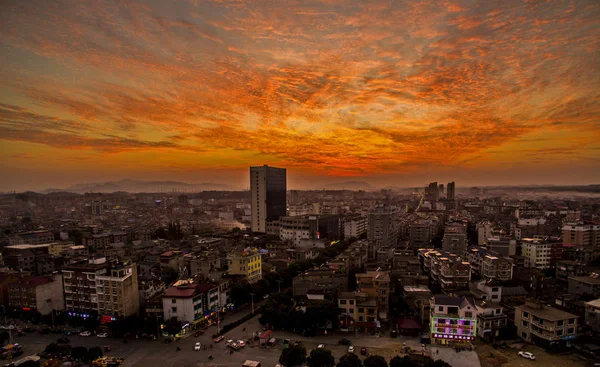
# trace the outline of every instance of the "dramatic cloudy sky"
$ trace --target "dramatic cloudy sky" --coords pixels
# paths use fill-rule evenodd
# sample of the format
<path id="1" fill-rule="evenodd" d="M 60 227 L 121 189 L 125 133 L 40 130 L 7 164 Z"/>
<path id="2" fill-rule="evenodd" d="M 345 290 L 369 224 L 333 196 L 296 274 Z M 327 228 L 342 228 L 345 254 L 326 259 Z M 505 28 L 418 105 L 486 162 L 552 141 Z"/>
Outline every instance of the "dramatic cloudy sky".
<path id="1" fill-rule="evenodd" d="M 431 180 L 455 180 L 461 184 L 587 183 L 600 182 L 600 2 L 596 0 L 485 0 L 289 0 L 258 0 L 134 1 L 82 0 L 64 1 L 6 0 L 0 2 L 0 155 L 2 174 L 0 189 L 55 187 L 72 183 L 124 178 L 184 180 L 190 182 L 218 182 L 247 187 L 248 165 L 270 164 L 287 167 L 292 187 L 346 180 L 366 180 L 375 185 L 413 186 Z"/>

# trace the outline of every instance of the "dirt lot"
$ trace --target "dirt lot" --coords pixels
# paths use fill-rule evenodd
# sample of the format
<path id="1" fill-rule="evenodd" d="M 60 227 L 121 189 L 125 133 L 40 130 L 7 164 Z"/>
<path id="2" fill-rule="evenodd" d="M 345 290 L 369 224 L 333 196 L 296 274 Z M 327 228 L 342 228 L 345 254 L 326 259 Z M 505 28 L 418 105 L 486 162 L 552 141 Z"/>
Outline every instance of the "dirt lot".
<path id="1" fill-rule="evenodd" d="M 559 367 L 569 367 L 586 366 L 586 363 L 575 354 L 564 355 L 548 354 L 541 348 L 530 345 L 523 345 L 522 349 L 517 349 L 508 347 L 495 349 L 488 345 L 477 345 L 476 350 L 482 366 L 499 367 L 526 367 L 530 366 Z M 520 350 L 533 353 L 536 357 L 535 361 L 528 360 L 518 356 Z"/>

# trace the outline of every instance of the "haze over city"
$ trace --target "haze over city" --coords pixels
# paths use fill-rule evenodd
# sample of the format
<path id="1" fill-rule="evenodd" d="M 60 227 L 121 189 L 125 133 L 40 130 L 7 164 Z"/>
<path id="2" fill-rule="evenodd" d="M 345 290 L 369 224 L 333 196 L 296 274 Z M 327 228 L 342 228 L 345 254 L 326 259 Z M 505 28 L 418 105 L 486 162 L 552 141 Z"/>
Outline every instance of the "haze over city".
<path id="1" fill-rule="evenodd" d="M 0 7 L 0 157 L 3 174 L 0 190 L 64 188 L 74 184 L 126 179 L 219 183 L 238 189 L 248 187 L 248 166 L 267 164 L 288 168 L 289 187 L 302 189 L 344 181 L 364 181 L 376 187 L 412 187 L 433 180 L 456 180 L 462 185 L 591 184 L 600 182 L 600 73 L 598 60 L 600 4 L 596 1 L 354 1 L 332 0 L 292 1 L 120 1 L 3 1 Z"/>

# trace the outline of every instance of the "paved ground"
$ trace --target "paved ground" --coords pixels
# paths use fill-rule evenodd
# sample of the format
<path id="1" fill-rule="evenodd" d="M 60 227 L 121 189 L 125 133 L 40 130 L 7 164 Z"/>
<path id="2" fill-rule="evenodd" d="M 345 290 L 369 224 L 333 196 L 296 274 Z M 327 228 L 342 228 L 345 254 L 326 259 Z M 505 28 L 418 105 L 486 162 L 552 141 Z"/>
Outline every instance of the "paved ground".
<path id="1" fill-rule="evenodd" d="M 568 367 L 585 366 L 585 362 L 574 354 L 563 355 L 549 354 L 541 348 L 531 345 L 525 345 L 524 343 L 520 349 L 514 348 L 494 348 L 486 344 L 476 346 L 476 351 L 484 366 L 497 367 L 531 367 L 535 366 L 554 367 Z M 518 356 L 518 352 L 522 350 L 533 353 L 536 357 L 535 361 L 528 360 Z"/>

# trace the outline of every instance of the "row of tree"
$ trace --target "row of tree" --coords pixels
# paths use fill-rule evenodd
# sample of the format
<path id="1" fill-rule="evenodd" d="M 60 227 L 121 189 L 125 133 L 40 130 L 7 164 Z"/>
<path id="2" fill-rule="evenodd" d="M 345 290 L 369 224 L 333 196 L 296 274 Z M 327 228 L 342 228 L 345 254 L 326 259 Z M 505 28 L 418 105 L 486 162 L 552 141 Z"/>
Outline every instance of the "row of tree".
<path id="1" fill-rule="evenodd" d="M 270 298 L 263 307 L 261 316 L 259 322 L 263 325 L 267 325 L 272 328 L 278 330 L 288 330 L 301 333 L 314 332 L 317 330 L 325 328 L 331 323 L 331 327 L 336 328 L 340 311 L 336 304 L 332 300 L 313 301 L 305 305 L 297 305 L 289 294 L 276 294 Z"/>
<path id="2" fill-rule="evenodd" d="M 416 361 L 407 356 L 402 357 L 398 356 L 393 357 L 388 364 L 384 357 L 377 355 L 370 355 L 363 361 L 356 355 L 352 353 L 346 354 L 340 358 L 336 365 L 335 359 L 330 350 L 322 348 L 312 350 L 308 356 L 305 348 L 301 346 L 292 346 L 283 350 L 278 362 L 287 367 L 291 367 L 307 365 L 310 367 L 452 367 L 447 363 L 440 360 L 436 360 Z"/>

